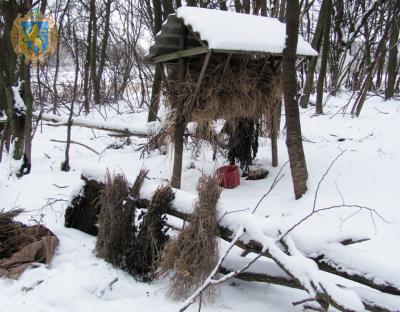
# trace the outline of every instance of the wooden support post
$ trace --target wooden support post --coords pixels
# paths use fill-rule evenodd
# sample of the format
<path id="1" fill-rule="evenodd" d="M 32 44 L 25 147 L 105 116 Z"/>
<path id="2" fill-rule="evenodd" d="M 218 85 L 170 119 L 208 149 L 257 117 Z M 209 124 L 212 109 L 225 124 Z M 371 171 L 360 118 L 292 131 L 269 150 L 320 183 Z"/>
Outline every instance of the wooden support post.
<path id="1" fill-rule="evenodd" d="M 183 84 L 185 79 L 186 67 L 186 61 L 182 56 L 179 60 L 177 80 L 177 94 L 178 94 L 175 105 L 175 116 L 176 116 L 174 132 L 174 158 L 173 171 L 171 181 L 171 186 L 175 188 L 180 189 L 181 183 L 182 165 L 183 151 L 184 133 L 185 127 L 184 104 L 184 98 L 182 98 Z M 180 43 L 181 49 L 185 49 L 186 44 L 187 32 L 185 25 L 181 23 L 182 30 L 181 45 Z"/>
<path id="2" fill-rule="evenodd" d="M 280 98 L 277 102 L 272 118 L 271 123 L 271 142 L 272 162 L 272 166 L 277 168 L 278 164 L 278 150 L 277 141 L 280 124 L 281 107 L 282 103 Z"/>

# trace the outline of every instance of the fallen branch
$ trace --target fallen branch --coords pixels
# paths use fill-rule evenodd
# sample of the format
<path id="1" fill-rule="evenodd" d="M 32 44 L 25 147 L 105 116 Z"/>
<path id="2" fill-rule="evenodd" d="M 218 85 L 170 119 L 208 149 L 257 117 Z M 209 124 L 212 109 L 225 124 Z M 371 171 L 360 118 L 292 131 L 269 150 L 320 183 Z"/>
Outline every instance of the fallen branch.
<path id="1" fill-rule="evenodd" d="M 91 151 L 97 155 L 99 155 L 101 154 L 92 148 L 82 143 L 72 140 L 70 140 L 71 145 L 72 144 L 76 144 L 86 148 Z M 55 139 L 52 139 L 49 141 L 59 143 L 65 143 L 63 144 L 67 143 L 67 141 Z"/>
<path id="2" fill-rule="evenodd" d="M 80 117 L 73 117 L 71 121 L 73 127 L 74 126 L 100 130 L 109 131 L 113 133 L 122 135 L 127 136 L 148 137 L 157 133 L 160 128 L 160 123 L 156 122 L 148 123 L 147 125 L 134 127 L 135 126 L 125 126 L 120 124 L 116 124 L 104 122 L 93 121 Z M 68 126 L 68 118 L 66 118 L 51 114 L 45 114 L 33 113 L 33 118 L 39 118 L 42 120 L 54 123 L 50 126 Z"/>
<path id="3" fill-rule="evenodd" d="M 388 293 L 400 294 L 400 288 L 398 274 L 387 274 L 388 271 L 396 272 L 396 265 L 391 263 L 386 265 L 386 271 L 377 270 L 375 261 L 369 262 L 369 258 L 354 251 L 340 244 L 339 240 L 327 242 L 321 239 L 321 243 L 307 248 L 307 241 L 302 241 L 296 234 L 296 229 L 292 229 L 290 235 L 286 235 L 283 242 L 279 233 L 286 230 L 276 228 L 277 221 L 270 218 L 260 220 L 257 216 L 243 212 L 239 217 L 235 214 L 225 216 L 219 225 L 221 238 L 228 241 L 232 241 L 233 233 L 243 225 L 245 231 L 244 235 L 234 243 L 243 249 L 271 258 L 275 263 L 290 279 L 293 285 L 308 292 L 311 298 L 318 297 L 320 301 L 326 303 L 343 311 L 357 311 L 367 307 L 354 291 L 342 288 L 323 276 L 315 264 L 321 269 Z M 184 220 L 189 220 L 190 215 L 195 196 L 180 190 L 175 190 L 175 199 L 167 213 Z M 362 263 L 357 271 L 350 267 L 346 267 L 346 262 L 340 269 L 325 260 L 329 258 L 320 255 L 321 250 L 330 250 L 328 246 L 334 246 L 335 250 L 339 252 L 346 250 L 348 256 L 352 259 L 356 259 L 358 263 Z M 149 199 L 158 185 L 146 180 L 141 190 L 141 199 L 137 205 L 146 209 Z M 353 239 L 351 235 L 346 237 L 341 235 L 340 240 L 348 244 L 366 239 L 358 236 Z M 226 209 L 223 201 L 219 201 L 218 208 L 221 216 Z M 282 247 L 282 243 L 292 242 L 286 249 Z M 337 255 L 334 253 L 328 256 L 334 261 Z M 352 298 L 349 302 L 343 298 Z M 340 264 L 343 259 L 337 259 Z M 297 249 L 299 245 L 302 249 Z"/>
<path id="4" fill-rule="evenodd" d="M 400 306 L 400 298 L 397 296 L 376 291 L 366 288 L 347 287 L 346 289 L 353 291 L 359 296 L 366 310 L 369 311 L 389 312 L 398 311 Z M 291 288 L 302 289 L 298 284 L 287 276 L 277 276 L 271 271 L 270 275 L 263 270 L 263 272 L 256 272 L 252 269 L 250 272 L 246 271 L 240 273 L 235 276 L 235 278 L 246 281 L 253 282 L 262 282 L 270 284 L 274 284 Z M 223 274 L 229 274 L 233 271 L 222 266 L 219 272 Z M 315 300 L 315 298 L 308 298 L 301 301 L 306 301 Z M 278 267 L 273 269 L 279 269 Z M 339 285 L 337 286 L 345 288 Z"/>

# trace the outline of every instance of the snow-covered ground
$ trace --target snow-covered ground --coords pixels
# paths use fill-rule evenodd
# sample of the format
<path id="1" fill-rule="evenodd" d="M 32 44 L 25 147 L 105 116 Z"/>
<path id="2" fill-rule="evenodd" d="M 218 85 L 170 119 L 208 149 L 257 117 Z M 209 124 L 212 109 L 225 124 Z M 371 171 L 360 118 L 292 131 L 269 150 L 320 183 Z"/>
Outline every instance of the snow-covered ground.
<path id="1" fill-rule="evenodd" d="M 98 155 L 83 147 L 73 144 L 71 148 L 71 171 L 67 173 L 60 171 L 60 165 L 64 158 L 64 144 L 50 142 L 51 139 L 65 140 L 67 128 L 44 126 L 37 129 L 33 145 L 33 164 L 31 173 L 18 180 L 13 173 L 18 167 L 18 163 L 6 157 L 0 165 L 0 208 L 22 207 L 27 211 L 19 219 L 31 223 L 41 221 L 60 238 L 60 245 L 51 266 L 28 270 L 17 281 L 0 279 L 0 311 L 176 311 L 181 303 L 167 298 L 168 279 L 161 279 L 149 284 L 135 281 L 132 277 L 93 255 L 95 238 L 73 229 L 64 228 L 64 211 L 71 194 L 81 185 L 80 176 L 82 170 L 111 171 L 122 172 L 130 179 L 134 179 L 142 165 L 150 170 L 149 175 L 156 182 L 163 182 L 170 177 L 172 166 L 171 155 L 151 155 L 142 160 L 136 146 L 145 139 L 132 138 L 132 145 L 117 149 L 106 149 L 111 143 L 121 143 L 118 139 L 108 136 L 107 132 L 74 127 L 72 133 L 72 139 L 85 144 L 98 151 Z M 396 262 L 400 255 L 397 240 L 400 235 L 400 217 L 397 193 L 400 186 L 400 145 L 398 141 L 400 130 L 400 101 L 384 101 L 376 97 L 368 100 L 359 118 L 339 114 L 332 117 L 347 101 L 347 95 L 329 99 L 323 116 L 314 116 L 312 107 L 301 111 L 304 145 L 309 174 L 308 193 L 300 200 L 294 200 L 289 167 L 283 168 L 284 177 L 256 211 L 260 218 L 270 217 L 280 218 L 290 225 L 311 211 L 316 188 L 323 174 L 337 155 L 345 150 L 321 185 L 317 202 L 317 208 L 345 203 L 366 206 L 374 209 L 388 221 L 387 223 L 365 211 L 357 212 L 357 208 L 341 208 L 320 213 L 301 225 L 299 232 L 311 242 L 316 238 L 327 233 L 349 231 L 369 236 L 371 240 L 352 246 L 381 259 Z M 304 299 L 304 292 L 274 285 L 235 280 L 221 286 L 219 295 L 215 302 L 203 306 L 203 311 L 296 311 L 291 302 Z M 240 187 L 232 190 L 224 190 L 221 196 L 225 207 L 230 210 L 253 209 L 261 197 L 269 188 L 280 167 L 271 168 L 270 147 L 269 139 L 260 139 L 259 153 L 256 162 L 271 171 L 266 180 L 246 181 L 242 179 Z M 223 158 L 213 162 L 211 150 L 206 147 L 197 159 L 193 159 L 189 144 L 184 154 L 182 189 L 194 194 L 197 181 L 203 171 L 210 173 L 224 162 Z M 147 117 L 146 112 L 118 115 L 110 108 L 107 112 L 107 122 L 129 126 L 144 125 Z M 283 129 L 279 141 L 280 166 L 288 160 Z M 96 112 L 88 117 L 94 121 L 102 120 L 101 115 Z M 192 306 L 188 311 L 197 311 L 197 306 Z"/>

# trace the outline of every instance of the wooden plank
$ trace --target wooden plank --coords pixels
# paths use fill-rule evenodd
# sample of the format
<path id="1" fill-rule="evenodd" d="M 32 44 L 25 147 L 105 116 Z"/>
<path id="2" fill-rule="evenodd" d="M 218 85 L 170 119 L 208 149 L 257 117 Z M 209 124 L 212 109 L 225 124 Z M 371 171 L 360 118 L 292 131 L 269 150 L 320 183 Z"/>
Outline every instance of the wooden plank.
<path id="1" fill-rule="evenodd" d="M 275 56 L 283 56 L 283 53 L 275 53 L 259 51 L 252 51 L 238 50 L 234 50 L 214 49 L 209 49 L 213 52 L 218 53 L 225 53 L 240 54 L 247 55 L 262 56 L 266 56 L 270 55 Z M 296 55 L 299 58 L 305 58 L 310 59 L 316 56 L 304 55 L 298 55 L 300 54 Z"/>
<path id="2" fill-rule="evenodd" d="M 179 62 L 177 76 L 177 95 L 176 102 L 173 108 L 175 109 L 175 118 L 173 138 L 174 140 L 174 154 L 173 171 L 171 179 L 171 186 L 179 189 L 181 185 L 183 150 L 184 131 L 186 126 L 185 117 L 183 112 L 184 106 L 184 99 L 180 96 L 183 92 L 183 84 L 185 80 L 186 68 L 186 62 L 185 58 L 181 56 L 179 59 Z M 181 26 L 183 31 L 182 34 L 180 46 L 180 51 L 182 52 L 186 51 L 187 35 L 187 30 L 182 21 Z"/>
<path id="3" fill-rule="evenodd" d="M 206 53 L 209 51 L 208 49 L 202 46 L 203 47 L 198 47 L 179 51 L 167 54 L 154 57 L 150 60 L 149 59 L 150 63 L 155 63 L 166 62 L 172 60 L 193 56 Z"/>

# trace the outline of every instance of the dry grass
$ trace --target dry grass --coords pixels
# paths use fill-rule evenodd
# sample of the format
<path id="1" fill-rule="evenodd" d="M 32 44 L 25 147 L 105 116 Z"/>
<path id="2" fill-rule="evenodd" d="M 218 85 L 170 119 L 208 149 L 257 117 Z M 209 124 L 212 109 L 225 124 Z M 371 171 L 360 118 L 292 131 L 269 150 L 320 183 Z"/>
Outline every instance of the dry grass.
<path id="1" fill-rule="evenodd" d="M 14 209 L 7 212 L 0 211 L 0 259 L 5 259 L 11 257 L 15 253 L 19 251 L 30 244 L 41 239 L 41 237 L 49 235 L 50 231 L 44 227 L 40 225 L 31 226 L 27 226 L 18 221 L 14 221 L 15 216 L 16 217 L 25 211 L 22 209 Z"/>
<path id="2" fill-rule="evenodd" d="M 24 211 L 21 209 L 14 209 L 7 212 L 0 212 L 0 259 L 10 257 L 14 253 L 18 251 L 25 246 L 35 241 L 35 237 L 26 234 L 24 230 L 25 226 L 18 222 L 13 219 Z"/>
<path id="3" fill-rule="evenodd" d="M 218 227 L 216 215 L 216 205 L 220 196 L 221 190 L 218 185 L 218 178 L 204 175 L 199 180 L 197 188 L 199 197 L 195 205 L 194 211 L 189 225 L 178 235 L 177 239 L 171 241 L 166 245 L 165 252 L 165 257 L 161 265 L 160 274 L 166 274 L 172 270 L 171 285 L 168 293 L 174 298 L 185 298 L 189 296 L 191 292 L 203 283 L 215 266 L 218 260 L 218 244 L 216 236 L 218 233 Z M 211 299 L 215 293 L 215 289 L 209 288 L 207 295 Z"/>
<path id="4" fill-rule="evenodd" d="M 99 202 L 101 209 L 98 218 L 98 236 L 96 244 L 96 255 L 102 258 L 114 265 L 123 269 L 127 269 L 126 256 L 134 246 L 135 236 L 135 198 L 138 198 L 140 189 L 144 179 L 148 171 L 141 170 L 131 190 L 126 179 L 123 175 L 117 175 L 113 176 L 107 171 L 104 189 L 100 195 Z"/>
<path id="5" fill-rule="evenodd" d="M 81 178 L 86 182 L 81 192 L 73 198 L 70 204 L 67 208 L 65 214 L 65 226 L 69 228 L 74 228 L 91 235 L 97 236 L 98 232 L 98 229 L 96 225 L 99 212 L 100 212 L 99 197 L 100 192 L 104 189 L 104 185 L 95 180 L 88 179 L 84 177 Z"/>
<path id="6" fill-rule="evenodd" d="M 170 186 L 160 186 L 155 192 L 152 197 L 152 199 L 147 211 L 140 216 L 141 222 L 139 226 L 139 232 L 136 239 L 135 246 L 128 258 L 129 272 L 140 280 L 146 281 L 150 281 L 154 278 L 160 262 L 164 246 L 169 238 L 166 233 L 168 229 L 166 223 L 166 212 L 170 206 L 171 202 L 174 198 L 174 194 Z"/>
<path id="7" fill-rule="evenodd" d="M 197 123 L 196 133 L 192 136 L 195 151 L 200 150 L 204 140 L 212 145 L 215 154 L 220 153 L 227 157 L 227 150 L 232 150 L 232 142 L 227 142 L 227 137 L 232 137 L 235 133 L 216 133 L 211 125 L 211 121 L 219 119 L 225 120 L 227 124 L 234 124 L 241 118 L 251 119 L 259 125 L 260 135 L 270 136 L 274 117 L 279 119 L 280 103 L 282 92 L 279 64 L 279 59 L 272 56 L 257 58 L 250 56 L 233 55 L 227 63 L 227 55 L 214 53 L 211 57 L 208 67 L 202 80 L 198 95 L 193 103 L 193 99 L 204 59 L 201 57 L 189 59 L 182 93 L 178 95 L 177 90 L 176 71 L 171 70 L 166 90 L 166 96 L 171 109 L 171 115 L 174 115 L 174 103 L 179 99 L 183 99 L 185 108 L 184 115 L 187 122 L 192 121 Z M 251 148 L 244 146 L 240 148 L 245 150 L 251 154 Z M 247 157 L 245 163 L 249 163 L 251 158 Z M 171 129 L 165 133 L 172 133 Z M 237 157 L 242 161 L 244 157 Z"/>
<path id="8" fill-rule="evenodd" d="M 281 97 L 282 93 L 280 76 L 275 67 L 272 63 L 274 59 L 243 57 L 233 56 L 229 62 L 228 66 L 226 66 L 226 55 L 222 54 L 216 54 L 211 57 L 210 62 L 203 78 L 197 98 L 192 107 L 190 104 L 192 100 L 203 62 L 203 59 L 192 59 L 188 65 L 188 69 L 186 75 L 183 94 L 176 94 L 177 89 L 172 80 L 169 84 L 168 95 L 172 104 L 178 96 L 185 98 L 185 114 L 188 120 L 195 121 L 200 124 L 204 122 L 221 118 L 227 120 L 231 120 L 238 117 L 259 117 L 264 116 L 267 120 L 272 118 L 273 112 L 277 104 L 277 99 Z"/>

